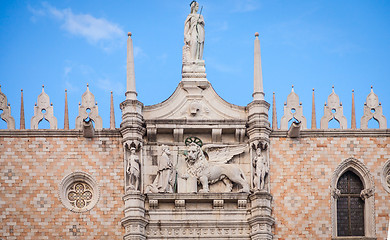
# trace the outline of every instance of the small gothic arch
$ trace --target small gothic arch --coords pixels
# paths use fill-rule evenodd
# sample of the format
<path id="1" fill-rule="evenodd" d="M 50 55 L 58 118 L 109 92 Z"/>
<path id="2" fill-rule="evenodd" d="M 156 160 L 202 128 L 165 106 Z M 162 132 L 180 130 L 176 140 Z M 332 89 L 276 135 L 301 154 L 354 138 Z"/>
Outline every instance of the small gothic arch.
<path id="1" fill-rule="evenodd" d="M 335 170 L 332 177 L 330 186 L 331 190 L 331 208 L 332 230 L 332 239 L 338 239 L 337 230 L 337 201 L 341 194 L 339 189 L 337 189 L 337 184 L 341 176 L 345 173 L 349 171 L 357 175 L 360 179 L 363 185 L 363 189 L 360 194 L 360 196 L 364 201 L 364 238 L 374 238 L 376 234 L 375 231 L 375 221 L 374 194 L 375 188 L 373 179 L 367 167 L 359 160 L 355 158 L 351 157 L 343 161 L 339 165 Z"/>

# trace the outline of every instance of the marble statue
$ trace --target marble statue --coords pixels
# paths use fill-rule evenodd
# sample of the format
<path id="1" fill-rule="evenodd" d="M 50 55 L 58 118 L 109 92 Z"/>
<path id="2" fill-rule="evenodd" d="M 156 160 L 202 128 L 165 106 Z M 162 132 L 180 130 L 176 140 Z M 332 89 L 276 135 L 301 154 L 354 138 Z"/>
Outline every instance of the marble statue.
<path id="1" fill-rule="evenodd" d="M 139 190 L 140 167 L 140 164 L 139 157 L 137 156 L 135 147 L 131 147 L 130 150 L 130 154 L 128 158 L 126 171 L 127 171 L 128 176 L 129 180 L 129 185 L 128 189 L 136 191 Z"/>
<path id="2" fill-rule="evenodd" d="M 227 146 L 222 147 L 214 146 L 209 146 L 208 149 L 217 148 L 217 151 L 208 151 L 208 154 L 210 161 L 207 160 L 200 146 L 193 142 L 188 144 L 188 149 L 186 154 L 187 172 L 191 177 L 196 177 L 202 186 L 201 192 L 209 192 L 209 185 L 221 180 L 228 186 L 231 192 L 233 186 L 229 181 L 241 185 L 240 192 L 249 192 L 249 186 L 246 180 L 243 172 L 237 165 L 231 164 L 227 164 L 234 156 L 243 152 L 246 146 L 239 146 L 229 150 Z"/>
<path id="3" fill-rule="evenodd" d="M 162 147 L 162 154 L 160 160 L 159 158 L 158 167 L 158 172 L 156 177 L 154 181 L 151 185 L 148 185 L 145 192 L 148 193 L 152 192 L 153 193 L 173 193 L 173 189 L 175 178 L 175 176 L 173 168 L 173 164 L 171 160 L 171 153 L 168 147 L 164 145 Z"/>
<path id="4" fill-rule="evenodd" d="M 189 61 L 190 60 L 194 61 L 198 60 L 202 60 L 205 37 L 205 32 L 204 27 L 205 23 L 202 15 L 197 13 L 198 9 L 199 9 L 199 5 L 196 1 L 192 1 L 190 5 L 191 9 L 191 13 L 187 17 L 185 21 L 184 36 L 185 47 L 189 53 L 187 57 Z"/>
<path id="5" fill-rule="evenodd" d="M 269 163 L 267 159 L 262 153 L 262 151 L 260 147 L 258 147 L 255 152 L 255 156 L 253 157 L 253 161 L 252 163 L 255 170 L 254 173 L 254 178 L 253 180 L 255 189 L 258 190 L 265 190 L 266 188 L 266 178 L 268 177 L 269 171 Z"/>

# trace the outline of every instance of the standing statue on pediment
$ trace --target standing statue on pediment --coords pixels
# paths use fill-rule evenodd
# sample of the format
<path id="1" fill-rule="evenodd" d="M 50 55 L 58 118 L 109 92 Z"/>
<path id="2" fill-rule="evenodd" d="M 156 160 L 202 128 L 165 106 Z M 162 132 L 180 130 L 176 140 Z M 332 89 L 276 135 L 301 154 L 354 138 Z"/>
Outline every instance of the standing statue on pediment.
<path id="1" fill-rule="evenodd" d="M 202 60 L 205 37 L 205 32 L 204 28 L 205 24 L 204 19 L 202 15 L 197 13 L 198 9 L 199 9 L 199 5 L 196 1 L 192 1 L 190 5 L 191 9 L 191 13 L 187 17 L 185 21 L 184 36 L 185 47 L 186 55 L 187 60 L 194 61 L 198 60 Z"/>
<path id="2" fill-rule="evenodd" d="M 252 163 L 255 171 L 254 172 L 254 178 L 253 180 L 255 189 L 258 190 L 267 190 L 266 182 L 268 177 L 269 171 L 269 162 L 267 158 L 263 155 L 261 147 L 257 147 L 253 159 Z"/>
<path id="3" fill-rule="evenodd" d="M 140 168 L 140 161 L 138 156 L 136 153 L 136 149 L 135 147 L 131 147 L 130 149 L 130 153 L 127 162 L 127 166 L 126 171 L 128 175 L 129 181 L 129 185 L 128 189 L 130 190 L 137 191 L 139 190 Z"/>

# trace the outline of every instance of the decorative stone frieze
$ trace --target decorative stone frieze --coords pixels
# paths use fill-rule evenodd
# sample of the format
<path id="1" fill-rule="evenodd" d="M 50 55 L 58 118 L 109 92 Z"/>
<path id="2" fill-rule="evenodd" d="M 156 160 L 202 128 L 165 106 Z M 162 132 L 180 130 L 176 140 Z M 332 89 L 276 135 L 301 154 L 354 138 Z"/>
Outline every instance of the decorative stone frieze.
<path id="1" fill-rule="evenodd" d="M 334 88 L 334 86 L 332 86 L 332 92 L 328 97 L 328 103 L 325 103 L 324 110 L 324 115 L 321 119 L 320 125 L 321 129 L 328 129 L 328 123 L 333 119 L 334 119 L 339 122 L 340 126 L 340 129 L 347 129 L 347 120 L 345 116 L 343 114 L 343 108 L 342 104 L 339 99 L 339 96 L 335 93 Z"/>
<path id="2" fill-rule="evenodd" d="M 57 129 L 57 120 L 54 116 L 53 106 L 50 102 L 50 98 L 49 97 L 44 91 L 44 86 L 42 86 L 42 93 L 38 96 L 37 101 L 34 108 L 34 115 L 31 120 L 31 129 L 38 129 L 38 123 L 45 119 L 49 122 L 50 126 L 50 129 Z"/>
<path id="3" fill-rule="evenodd" d="M 213 208 L 216 209 L 223 209 L 224 205 L 224 200 L 220 199 L 216 200 L 213 200 Z"/>
<path id="4" fill-rule="evenodd" d="M 379 124 L 379 128 L 382 129 L 387 129 L 387 121 L 384 115 L 383 114 L 382 107 L 378 97 L 374 92 L 372 87 L 371 86 L 371 91 L 367 97 L 364 106 L 364 113 L 361 119 L 361 129 L 368 129 L 368 121 L 372 119 L 373 117 Z"/>
<path id="5" fill-rule="evenodd" d="M 299 102 L 299 96 L 294 92 L 294 88 L 292 85 L 292 88 L 291 93 L 287 96 L 287 100 L 285 104 L 284 105 L 284 114 L 281 119 L 281 130 L 287 130 L 288 128 L 288 124 L 290 120 L 295 119 L 300 122 L 301 122 L 301 126 L 302 130 L 307 128 L 307 124 L 306 119 L 303 114 L 303 110 L 302 103 Z"/>
<path id="6" fill-rule="evenodd" d="M 15 129 L 15 121 L 13 117 L 11 115 L 11 108 L 7 101 L 7 98 L 5 94 L 1 92 L 1 84 L 0 86 L 0 110 L 2 110 L 3 111 L 0 117 L 2 119 L 7 123 L 7 129 Z"/>
<path id="7" fill-rule="evenodd" d="M 179 199 L 177 200 L 175 200 L 175 208 L 178 209 L 184 209 L 185 207 L 185 200 Z"/>
<path id="8" fill-rule="evenodd" d="M 84 92 L 82 96 L 81 105 L 79 105 L 79 114 L 76 118 L 76 129 L 82 129 L 83 127 L 83 123 L 86 119 L 90 119 L 94 122 L 96 131 L 97 130 L 101 130 L 103 129 L 102 124 L 102 118 L 99 116 L 97 102 L 95 102 L 95 98 L 93 94 L 91 93 L 89 89 L 89 85 L 87 83 L 87 88 L 86 92 Z"/>

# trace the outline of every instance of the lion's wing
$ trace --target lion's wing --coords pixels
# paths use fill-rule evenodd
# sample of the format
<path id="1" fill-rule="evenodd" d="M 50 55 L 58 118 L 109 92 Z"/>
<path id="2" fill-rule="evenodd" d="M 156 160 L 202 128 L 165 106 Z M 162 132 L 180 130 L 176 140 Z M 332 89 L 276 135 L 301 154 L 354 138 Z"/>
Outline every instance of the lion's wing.
<path id="1" fill-rule="evenodd" d="M 246 150 L 248 146 L 246 144 L 237 146 L 221 145 L 210 144 L 208 145 L 203 146 L 204 151 L 208 154 L 209 158 L 209 162 L 220 163 L 228 163 L 233 157 L 242 153 Z"/>

